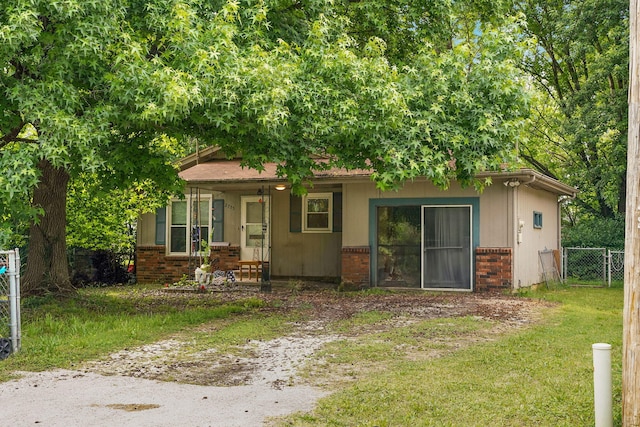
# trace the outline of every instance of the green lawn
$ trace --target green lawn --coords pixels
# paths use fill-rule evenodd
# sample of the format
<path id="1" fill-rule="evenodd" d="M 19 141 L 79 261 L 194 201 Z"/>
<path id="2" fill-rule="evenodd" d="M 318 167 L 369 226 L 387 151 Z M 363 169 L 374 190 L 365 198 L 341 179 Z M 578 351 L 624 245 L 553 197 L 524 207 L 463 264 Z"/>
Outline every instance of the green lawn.
<path id="1" fill-rule="evenodd" d="M 328 387 L 333 393 L 319 402 L 315 411 L 273 421 L 276 425 L 321 426 L 588 426 L 594 425 L 593 398 L 592 343 L 605 342 L 613 345 L 614 425 L 620 425 L 622 309 L 623 289 L 618 285 L 611 288 L 565 288 L 523 293 L 522 298 L 558 302 L 556 306 L 545 308 L 543 321 L 502 335 L 490 335 L 495 322 L 473 317 L 431 319 L 387 329 L 374 327 L 395 320 L 387 312 L 367 312 L 326 325 L 328 332 L 355 336 L 354 331 L 369 331 L 352 339 L 329 343 L 302 374 L 312 382 Z M 114 351 L 163 339 L 176 334 L 193 339 L 201 346 L 223 349 L 227 346 L 250 339 L 267 339 L 289 333 L 292 320 L 308 318 L 313 308 L 301 306 L 297 312 L 274 311 L 279 301 L 264 302 L 260 296 L 233 302 L 222 302 L 213 297 L 202 298 L 197 294 L 154 297 L 143 287 L 114 287 L 101 289 L 86 289 L 69 299 L 33 298 L 23 300 L 22 351 L 0 362 L 0 382 L 12 378 L 14 371 L 70 368 L 84 361 L 98 358 Z M 197 326 L 213 323 L 218 326 L 216 334 L 203 336 Z M 344 293 L 344 299 L 359 294 Z"/>
<path id="2" fill-rule="evenodd" d="M 78 294 L 62 300 L 49 297 L 24 299 L 22 306 L 22 350 L 0 363 L 0 382 L 14 377 L 13 371 L 38 371 L 56 368 L 71 368 L 78 363 L 100 357 L 117 350 L 156 341 L 211 321 L 237 318 L 239 314 L 248 313 L 264 304 L 260 299 L 249 299 L 226 304 L 211 298 L 198 298 L 198 294 L 175 295 L 169 298 L 150 296 L 144 287 L 114 287 L 98 289 L 80 289 Z"/>
<path id="3" fill-rule="evenodd" d="M 378 367 L 371 373 L 322 400 L 313 413 L 293 416 L 278 423 L 282 425 L 313 426 L 588 426 L 594 425 L 593 396 L 592 343 L 607 342 L 613 345 L 612 357 L 614 386 L 614 425 L 620 425 L 622 309 L 624 292 L 618 287 L 607 289 L 573 288 L 528 293 L 524 296 L 562 303 L 556 308 L 547 310 L 544 321 L 537 325 L 503 337 L 494 342 L 473 345 L 439 358 L 419 361 L 408 360 L 399 354 L 385 358 L 384 369 L 380 369 L 379 353 L 358 352 L 350 363 L 373 364 Z M 332 366 L 322 366 L 328 371 Z"/>

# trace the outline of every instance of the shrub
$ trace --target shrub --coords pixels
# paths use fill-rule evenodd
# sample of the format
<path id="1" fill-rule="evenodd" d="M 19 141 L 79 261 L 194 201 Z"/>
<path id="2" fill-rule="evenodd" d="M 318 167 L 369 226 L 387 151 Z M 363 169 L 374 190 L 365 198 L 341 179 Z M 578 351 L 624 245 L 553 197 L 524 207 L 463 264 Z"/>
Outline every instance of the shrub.
<path id="1" fill-rule="evenodd" d="M 624 249 L 625 222 L 623 216 L 613 218 L 594 218 L 581 220 L 572 226 L 564 226 L 562 232 L 562 247 L 595 247 L 619 250 Z"/>

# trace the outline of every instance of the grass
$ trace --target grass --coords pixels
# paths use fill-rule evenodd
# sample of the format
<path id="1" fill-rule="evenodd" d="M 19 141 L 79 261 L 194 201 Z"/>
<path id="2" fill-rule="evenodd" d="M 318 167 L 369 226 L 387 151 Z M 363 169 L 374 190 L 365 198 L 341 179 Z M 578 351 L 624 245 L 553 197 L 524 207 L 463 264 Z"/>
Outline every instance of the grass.
<path id="1" fill-rule="evenodd" d="M 200 331 L 193 334 L 193 344 L 190 351 L 201 351 L 212 348 L 216 348 L 221 353 L 233 353 L 239 347 L 245 346 L 249 340 L 270 340 L 288 334 L 292 329 L 293 316 L 253 314 L 249 317 L 245 316 L 223 325 L 213 334 L 209 331 Z"/>
<path id="2" fill-rule="evenodd" d="M 50 297 L 25 299 L 22 308 L 22 347 L 20 351 L 0 363 L 0 381 L 5 381 L 14 377 L 14 371 L 40 371 L 55 368 L 70 368 L 80 362 L 97 358 L 114 351 L 159 340 L 210 321 L 236 318 L 241 314 L 251 312 L 253 308 L 262 304 L 260 300 L 251 299 L 230 304 L 224 304 L 211 299 L 198 298 L 197 294 L 166 300 L 153 298 L 144 293 L 144 288 L 106 288 L 102 289 L 83 289 L 71 298 L 60 300 Z"/>
<path id="3" fill-rule="evenodd" d="M 341 342 L 339 347 L 328 350 L 335 358 L 325 356 L 323 371 L 330 372 L 348 364 L 370 365 L 373 369 L 355 374 L 355 381 L 320 401 L 315 412 L 292 416 L 279 421 L 281 425 L 310 426 L 472 426 L 590 426 L 594 424 L 593 399 L 592 342 L 607 342 L 613 345 L 612 357 L 614 386 L 614 423 L 620 425 L 622 306 L 623 296 L 621 287 L 600 289 L 572 288 L 526 293 L 526 297 L 559 302 L 559 307 L 548 310 L 542 323 L 514 334 L 508 334 L 494 342 L 474 344 L 437 358 L 413 360 L 398 350 L 398 343 L 412 343 L 420 330 L 425 336 L 427 344 L 444 336 L 482 330 L 487 326 L 472 319 L 460 319 L 443 326 L 441 321 L 424 323 L 390 337 L 372 336 L 364 343 Z"/>
<path id="4" fill-rule="evenodd" d="M 385 312 L 371 311 L 328 325 L 327 332 L 345 335 L 352 338 L 330 343 L 311 364 L 306 374 L 311 381 L 328 386 L 335 392 L 320 401 L 313 412 L 294 415 L 273 421 L 279 425 L 298 426 L 531 426 L 593 426 L 592 343 L 607 342 L 613 345 L 614 423 L 620 426 L 622 321 L 623 292 L 620 283 L 610 288 L 564 287 L 522 293 L 522 298 L 558 302 L 557 306 L 545 309 L 545 319 L 536 325 L 500 335 L 495 334 L 494 323 L 474 317 L 434 319 L 420 322 L 400 322 Z M 23 300 L 22 351 L 0 362 L 0 381 L 8 380 L 18 370 L 37 371 L 55 368 L 70 368 L 86 360 L 96 359 L 114 351 L 183 334 L 191 339 L 196 350 L 210 347 L 227 348 L 241 345 L 251 339 L 268 339 L 287 334 L 301 313 L 267 315 L 254 309 L 265 304 L 257 297 L 229 304 L 192 294 L 167 298 L 152 298 L 145 288 L 84 289 L 71 299 L 59 300 L 50 297 Z"/>

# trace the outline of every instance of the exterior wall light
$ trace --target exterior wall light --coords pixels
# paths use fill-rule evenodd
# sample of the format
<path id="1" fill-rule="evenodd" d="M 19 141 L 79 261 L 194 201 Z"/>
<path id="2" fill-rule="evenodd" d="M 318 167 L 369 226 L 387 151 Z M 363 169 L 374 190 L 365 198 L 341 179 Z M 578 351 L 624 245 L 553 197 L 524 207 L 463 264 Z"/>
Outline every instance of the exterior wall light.
<path id="1" fill-rule="evenodd" d="M 519 180 L 517 179 L 512 179 L 514 180 L 509 180 L 504 182 L 504 185 L 507 186 L 512 187 L 516 187 L 520 185 L 521 184 Z"/>

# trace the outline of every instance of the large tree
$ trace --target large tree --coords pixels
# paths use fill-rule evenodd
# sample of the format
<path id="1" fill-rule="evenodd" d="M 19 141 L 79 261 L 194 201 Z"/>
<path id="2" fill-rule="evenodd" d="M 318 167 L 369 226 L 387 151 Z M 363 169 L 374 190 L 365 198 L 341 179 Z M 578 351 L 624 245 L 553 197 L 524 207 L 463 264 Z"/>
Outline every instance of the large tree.
<path id="1" fill-rule="evenodd" d="M 528 130 L 529 138 L 519 147 L 522 158 L 541 171 L 565 180 L 580 190 L 575 202 L 582 214 L 598 218 L 614 218 L 625 213 L 625 193 L 627 118 L 628 62 L 628 2 L 621 0 L 589 0 L 565 1 L 528 0 L 514 2 L 516 10 L 523 13 L 526 19 L 525 32 L 535 43 L 525 57 L 524 68 L 542 91 L 532 110 L 532 119 Z"/>
<path id="2" fill-rule="evenodd" d="M 385 18 L 368 27 L 366 36 L 357 36 L 365 21 L 353 22 L 365 8 L 356 9 L 347 2 L 247 1 L 207 2 L 195 0 L 114 0 L 98 2 L 20 0 L 0 6 L 0 101 L 4 113 L 0 118 L 0 167 L 12 167 L 17 176 L 4 177 L 0 190 L 5 201 L 29 194 L 37 214 L 31 226 L 25 290 L 31 293 L 70 288 L 65 253 L 66 196 L 69 182 L 90 175 L 103 190 L 151 180 L 158 189 L 173 189 L 177 179 L 169 161 L 187 139 L 221 146 L 228 155 L 242 154 L 247 164 L 259 169 L 266 160 L 280 163 L 279 172 L 300 189 L 315 170 L 335 166 L 371 168 L 379 185 L 385 189 L 417 176 L 426 176 L 443 187 L 453 178 L 472 184 L 475 171 L 496 168 L 510 159 L 526 108 L 525 91 L 516 69 L 517 40 L 512 23 L 480 19 L 485 8 L 462 8 L 459 3 L 418 2 L 426 24 L 429 10 L 448 21 L 431 37 L 404 2 L 389 0 L 388 4 L 407 15 L 403 26 L 412 54 L 404 53 L 402 42 L 383 31 Z"/>
<path id="3" fill-rule="evenodd" d="M 120 70 L 116 69 L 118 55 L 139 45 L 128 24 L 127 17 L 130 13 L 125 2 L 115 1 L 88 2 L 80 1 L 20 1 L 6 2 L 0 6 L 0 105 L 2 112 L 0 119 L 0 167 L 3 171 L 1 190 L 4 202 L 9 206 L 20 200 L 30 199 L 32 208 L 26 271 L 23 277 L 23 291 L 30 293 L 70 289 L 66 249 L 66 198 L 68 182 L 85 171 L 94 173 L 101 177 L 105 186 L 127 186 L 140 178 L 152 177 L 159 187 L 170 187 L 176 180 L 165 140 L 157 138 L 156 131 L 138 126 L 130 112 L 123 110 L 110 81 Z"/>

